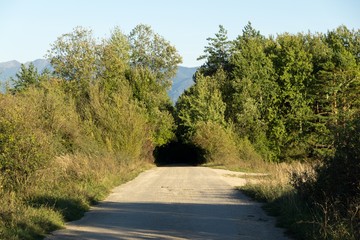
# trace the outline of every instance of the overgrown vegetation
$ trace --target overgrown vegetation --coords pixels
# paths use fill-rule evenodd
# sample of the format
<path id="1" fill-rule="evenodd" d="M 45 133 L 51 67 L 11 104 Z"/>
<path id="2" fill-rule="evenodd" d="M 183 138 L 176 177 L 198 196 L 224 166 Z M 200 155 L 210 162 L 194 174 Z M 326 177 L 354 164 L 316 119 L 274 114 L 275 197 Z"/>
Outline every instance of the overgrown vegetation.
<path id="1" fill-rule="evenodd" d="M 209 43 L 200 59 L 207 60 L 195 75 L 195 84 L 181 96 L 176 104 L 176 119 L 181 139 L 185 142 L 192 143 L 202 149 L 208 165 L 243 170 L 267 171 L 271 177 L 260 184 L 249 185 L 243 190 L 257 198 L 271 203 L 267 206 L 281 216 L 281 222 L 295 232 L 299 239 L 358 239 L 360 226 L 360 179 L 359 140 L 360 44 L 360 31 L 350 30 L 343 26 L 326 33 L 317 33 L 281 34 L 274 37 L 265 37 L 249 23 L 235 40 L 228 40 L 226 29 L 222 25 L 214 38 L 208 38 Z M 290 173 L 278 164 L 298 162 L 313 166 L 307 169 Z"/>
<path id="2" fill-rule="evenodd" d="M 0 97 L 0 239 L 36 239 L 41 238 L 50 231 L 63 227 L 64 221 L 79 219 L 90 206 L 104 197 L 111 188 L 135 176 L 153 162 L 153 151 L 156 146 L 161 146 L 174 138 L 174 121 L 172 117 L 172 107 L 167 92 L 170 82 L 181 59 L 175 48 L 145 25 L 138 25 L 128 37 L 115 27 L 110 38 L 99 43 L 95 41 L 90 30 L 76 27 L 73 32 L 60 36 L 49 51 L 48 56 L 55 71 L 38 73 L 34 66 L 22 67 L 15 80 L 14 87 Z"/>

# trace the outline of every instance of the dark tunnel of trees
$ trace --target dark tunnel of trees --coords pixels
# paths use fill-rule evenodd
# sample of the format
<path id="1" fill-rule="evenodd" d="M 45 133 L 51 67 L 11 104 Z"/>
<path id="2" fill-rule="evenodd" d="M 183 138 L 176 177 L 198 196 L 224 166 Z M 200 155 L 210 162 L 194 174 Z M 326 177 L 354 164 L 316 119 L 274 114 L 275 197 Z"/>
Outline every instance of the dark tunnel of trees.
<path id="1" fill-rule="evenodd" d="M 205 162 L 203 150 L 199 148 L 192 144 L 183 143 L 179 141 L 173 141 L 165 145 L 158 147 L 154 150 L 155 164 L 158 166 L 169 165 L 174 164 L 197 165 L 201 164 Z"/>

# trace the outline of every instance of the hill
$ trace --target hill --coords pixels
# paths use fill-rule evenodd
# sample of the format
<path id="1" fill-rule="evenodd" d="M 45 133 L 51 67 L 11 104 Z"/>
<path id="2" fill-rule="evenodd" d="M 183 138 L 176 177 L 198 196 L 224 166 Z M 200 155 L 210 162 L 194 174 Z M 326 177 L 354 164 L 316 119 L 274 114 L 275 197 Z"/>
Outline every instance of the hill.
<path id="1" fill-rule="evenodd" d="M 12 61 L 4 62 L 0 63 L 0 83 L 10 82 L 10 78 L 15 77 L 17 72 L 20 70 L 21 64 L 19 61 L 14 60 Z M 38 59 L 30 62 L 26 62 L 25 65 L 27 66 L 31 63 L 35 64 L 34 65 L 38 70 L 40 72 L 47 68 L 50 69 L 52 68 L 48 60 L 44 59 Z"/>
<path id="2" fill-rule="evenodd" d="M 193 77 L 197 69 L 197 67 L 190 68 L 186 67 L 179 66 L 178 71 L 176 75 L 173 79 L 173 82 L 171 90 L 168 93 L 173 102 L 175 103 L 180 95 L 188 88 L 192 85 L 194 84 Z"/>
<path id="3" fill-rule="evenodd" d="M 194 83 L 192 78 L 197 68 L 195 67 L 191 68 L 179 66 L 178 71 L 176 75 L 173 79 L 173 84 L 171 88 L 168 93 L 173 102 L 175 103 L 180 95 L 184 92 L 184 90 L 190 87 Z M 9 82 L 11 77 L 15 77 L 17 72 L 20 71 L 21 63 L 15 60 L 11 61 L 0 63 L 0 83 Z M 25 65 L 30 65 L 28 64 L 33 63 L 40 73 L 46 68 L 51 69 L 51 66 L 48 60 L 44 59 L 37 59 L 37 60 L 30 62 L 25 63 Z"/>

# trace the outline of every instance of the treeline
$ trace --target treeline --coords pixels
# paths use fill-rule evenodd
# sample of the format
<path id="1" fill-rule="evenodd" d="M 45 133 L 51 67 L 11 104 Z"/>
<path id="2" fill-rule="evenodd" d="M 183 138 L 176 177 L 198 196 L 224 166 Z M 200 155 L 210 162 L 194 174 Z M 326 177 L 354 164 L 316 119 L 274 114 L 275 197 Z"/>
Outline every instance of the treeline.
<path id="1" fill-rule="evenodd" d="M 218 34 L 213 38 L 208 38 L 208 44 L 205 48 L 205 55 L 199 58 L 207 60 L 205 64 L 199 69 L 195 78 L 196 84 L 182 95 L 177 103 L 178 123 L 182 130 L 182 135 L 188 140 L 196 135 L 197 128 L 202 128 L 202 122 L 209 122 L 232 132 L 241 138 L 249 140 L 256 150 L 265 160 L 278 162 L 292 160 L 321 159 L 334 154 L 334 144 L 335 136 L 332 131 L 354 117 L 359 111 L 360 74 L 359 70 L 360 54 L 360 31 L 351 31 L 342 26 L 325 34 L 281 34 L 276 37 L 265 37 L 252 27 L 250 22 L 244 29 L 242 34 L 232 41 L 228 40 L 226 31 L 221 25 Z M 217 137 L 210 134 L 208 138 Z"/>
<path id="2" fill-rule="evenodd" d="M 240 162 L 245 160 L 256 161 L 260 159 L 271 162 L 289 162 L 296 161 L 316 163 L 315 175 L 308 172 L 293 175 L 291 179 L 294 191 L 285 191 L 278 205 L 281 212 L 288 211 L 281 207 L 292 206 L 289 215 L 300 214 L 297 220 L 308 226 L 308 231 L 302 238 L 337 239 L 357 239 L 360 235 L 360 214 L 359 210 L 360 182 L 359 132 L 360 110 L 360 30 L 350 30 L 343 25 L 326 33 L 304 33 L 292 34 L 286 33 L 268 37 L 263 36 L 248 23 L 236 40 L 229 40 L 226 31 L 221 25 L 214 38 L 208 38 L 208 45 L 200 59 L 205 59 L 205 63 L 200 67 L 195 76 L 195 84 L 181 96 L 176 104 L 176 119 L 178 126 L 178 134 L 183 141 L 193 143 L 204 150 L 208 161 L 218 163 Z M 294 199 L 298 199 L 307 211 L 310 211 L 310 218 L 301 218 L 306 214 L 297 211 L 300 207 Z M 294 221 L 293 229 L 299 228 L 299 222 Z M 291 195 L 295 198 L 288 198 L 284 195 Z"/>
<path id="3" fill-rule="evenodd" d="M 175 126 L 172 114 L 173 107 L 167 91 L 171 85 L 171 78 L 175 75 L 178 65 L 182 60 L 174 46 L 153 31 L 148 25 L 138 25 L 127 36 L 115 27 L 109 38 L 97 41 L 90 30 L 79 27 L 72 32 L 61 36 L 52 44 L 47 56 L 54 68 L 54 72 L 46 71 L 39 74 L 32 64 L 28 67 L 23 66 L 14 81 L 14 87 L 0 95 L 0 239 L 30 239 L 39 238 L 47 232 L 62 226 L 65 220 L 72 220 L 80 217 L 90 204 L 104 196 L 110 188 L 133 176 L 148 164 L 153 162 L 153 149 L 173 139 Z"/>

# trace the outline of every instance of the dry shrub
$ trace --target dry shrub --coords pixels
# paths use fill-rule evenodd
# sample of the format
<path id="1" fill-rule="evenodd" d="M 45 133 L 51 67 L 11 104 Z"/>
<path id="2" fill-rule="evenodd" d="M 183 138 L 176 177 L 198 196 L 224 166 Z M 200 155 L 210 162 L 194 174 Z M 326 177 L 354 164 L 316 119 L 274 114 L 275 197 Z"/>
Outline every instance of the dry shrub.
<path id="1" fill-rule="evenodd" d="M 11 191 L 17 191 L 22 189 L 28 181 L 29 177 L 37 170 L 46 166 L 55 153 L 54 145 L 49 134 L 40 127 L 41 121 L 40 113 L 38 107 L 39 102 L 32 99 L 25 99 L 21 97 L 16 97 L 9 95 L 0 96 L 0 153 L 0 169 L 2 177 L 3 189 Z"/>
<path id="2" fill-rule="evenodd" d="M 91 180 L 96 181 L 106 174 L 109 169 L 116 169 L 116 165 L 114 161 L 109 161 L 109 159 L 105 157 L 101 159 L 80 154 L 74 155 L 65 155 L 56 157 L 52 164 L 52 168 L 54 175 L 56 179 L 64 181 L 65 178 L 68 181 L 82 181 Z"/>
<path id="3" fill-rule="evenodd" d="M 267 202 L 271 202 L 285 195 L 294 190 L 293 186 L 291 185 L 292 181 L 292 176 L 301 176 L 305 174 L 305 173 L 309 175 L 315 174 L 314 169 L 312 165 L 298 162 L 288 163 L 282 163 L 276 164 L 263 162 L 262 168 L 266 170 L 267 175 L 264 178 L 260 183 L 250 183 L 244 187 L 245 190 L 251 192 L 257 198 Z"/>

